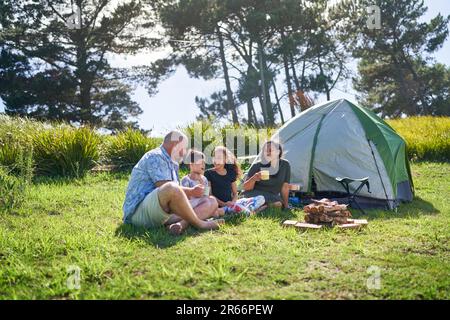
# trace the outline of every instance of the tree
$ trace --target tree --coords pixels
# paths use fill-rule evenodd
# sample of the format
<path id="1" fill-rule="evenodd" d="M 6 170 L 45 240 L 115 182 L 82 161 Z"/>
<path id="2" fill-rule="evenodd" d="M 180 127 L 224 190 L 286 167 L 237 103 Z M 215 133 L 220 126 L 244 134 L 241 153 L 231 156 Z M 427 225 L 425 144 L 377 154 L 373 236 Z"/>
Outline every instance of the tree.
<path id="1" fill-rule="evenodd" d="M 22 1 L 3 0 L 1 5 L 9 10 L 1 16 L 3 28 L 0 32 L 0 61 L 1 75 L 0 82 L 12 84 L 0 87 L 0 97 L 5 101 L 6 113 L 49 119 L 63 119 L 74 123 L 95 125 L 115 130 L 129 124 L 127 119 L 138 115 L 143 112 L 131 98 L 132 82 L 126 81 L 130 75 L 128 70 L 121 68 L 113 68 L 107 58 L 113 54 L 135 54 L 138 50 L 156 45 L 154 40 L 137 31 L 139 27 L 150 27 L 148 12 L 144 11 L 139 1 L 132 0 L 120 3 L 110 0 L 92 0 Z"/>
<path id="2" fill-rule="evenodd" d="M 214 119 L 229 119 L 230 117 L 229 107 L 230 103 L 227 100 L 228 98 L 226 90 L 218 92 L 215 92 L 208 98 L 195 97 L 195 101 L 201 113 L 197 118 L 198 120 L 202 120 L 206 119 L 214 121 Z"/>
<path id="3" fill-rule="evenodd" d="M 419 20 L 427 10 L 422 0 L 380 0 L 376 2 L 381 12 L 381 29 L 369 29 L 366 25 L 367 13 L 360 11 L 372 4 L 372 1 L 360 0 L 357 5 L 354 1 L 344 3 L 355 18 L 356 23 L 348 26 L 351 31 L 349 34 L 356 36 L 353 44 L 354 48 L 353 57 L 360 59 L 358 65 L 359 76 L 353 80 L 355 89 L 361 92 L 359 99 L 365 106 L 374 106 L 374 109 L 384 115 L 397 117 L 403 114 L 412 115 L 436 115 L 449 114 L 448 93 L 450 89 L 448 79 L 448 67 L 436 64 L 432 54 L 442 46 L 448 35 L 448 24 L 450 20 L 450 15 L 445 17 L 439 14 L 428 22 L 420 22 Z"/>
<path id="4" fill-rule="evenodd" d="M 219 2 L 213 2 L 206 0 L 195 0 L 191 1 L 154 1 L 153 6 L 159 14 L 162 24 L 165 28 L 166 32 L 172 51 L 171 59 L 174 64 L 180 64 L 185 66 L 189 74 L 195 77 L 199 77 L 206 79 L 223 75 L 226 89 L 226 109 L 230 114 L 234 124 L 239 124 L 238 112 L 231 86 L 228 63 L 226 56 L 226 47 L 223 36 L 223 31 L 221 27 L 222 7 Z"/>

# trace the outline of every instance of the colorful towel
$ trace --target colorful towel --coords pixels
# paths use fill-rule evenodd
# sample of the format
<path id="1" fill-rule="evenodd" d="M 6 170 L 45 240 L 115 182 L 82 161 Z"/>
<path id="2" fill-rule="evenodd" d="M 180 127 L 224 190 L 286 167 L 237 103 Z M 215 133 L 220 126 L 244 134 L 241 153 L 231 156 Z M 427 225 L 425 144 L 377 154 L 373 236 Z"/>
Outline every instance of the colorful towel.
<path id="1" fill-rule="evenodd" d="M 238 213 L 242 213 L 246 215 L 247 216 L 249 216 L 265 204 L 265 197 L 260 195 L 255 197 L 238 199 L 232 206 L 228 206 L 224 207 L 224 210 L 226 214 Z"/>

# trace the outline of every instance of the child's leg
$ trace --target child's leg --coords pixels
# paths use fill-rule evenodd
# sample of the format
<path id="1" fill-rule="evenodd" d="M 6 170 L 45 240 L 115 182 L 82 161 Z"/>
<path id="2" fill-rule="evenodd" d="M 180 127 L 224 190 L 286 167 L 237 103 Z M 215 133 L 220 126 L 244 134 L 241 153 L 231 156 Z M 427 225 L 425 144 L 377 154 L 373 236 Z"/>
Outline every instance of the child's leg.
<path id="1" fill-rule="evenodd" d="M 281 208 L 282 206 L 282 202 L 278 201 L 271 203 L 269 205 L 270 208 Z"/>

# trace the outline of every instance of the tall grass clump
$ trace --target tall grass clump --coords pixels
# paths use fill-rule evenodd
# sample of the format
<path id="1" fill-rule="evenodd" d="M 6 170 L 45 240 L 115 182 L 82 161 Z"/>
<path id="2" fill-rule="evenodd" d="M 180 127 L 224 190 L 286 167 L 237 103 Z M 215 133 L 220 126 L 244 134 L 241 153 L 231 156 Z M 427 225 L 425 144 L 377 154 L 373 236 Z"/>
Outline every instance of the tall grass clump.
<path id="1" fill-rule="evenodd" d="M 277 128 L 258 128 L 249 125 L 217 124 L 213 121 L 200 120 L 180 129 L 190 137 L 190 145 L 198 149 L 209 151 L 219 145 L 225 145 L 237 156 L 254 155 L 260 152 L 259 147 L 274 134 Z M 237 152 L 241 152 L 244 151 L 244 155 Z"/>
<path id="2" fill-rule="evenodd" d="M 25 150 L 22 148 L 18 148 L 17 157 L 12 165 L 8 166 L 0 164 L 0 211 L 9 211 L 18 208 L 23 202 L 25 198 L 28 185 L 31 183 L 33 174 L 33 169 L 32 150 Z"/>
<path id="3" fill-rule="evenodd" d="M 120 170 L 126 170 L 132 168 L 142 157 L 148 151 L 155 148 L 161 144 L 162 139 L 148 137 L 138 130 L 128 129 L 114 136 L 109 137 L 105 149 L 105 157 L 107 163 L 115 166 Z"/>
<path id="4" fill-rule="evenodd" d="M 0 167 L 0 212 L 9 211 L 20 206 L 25 198 L 25 190 L 26 186 L 21 179 L 9 173 L 4 167 Z"/>
<path id="5" fill-rule="evenodd" d="M 17 174 L 21 164 L 20 159 L 32 150 L 32 146 L 33 134 L 42 128 L 42 123 L 27 119 L 15 117 L 9 117 L 5 115 L 0 115 L 0 166 L 7 167 L 9 171 L 12 171 Z"/>
<path id="6" fill-rule="evenodd" d="M 387 121 L 405 140 L 407 144 L 408 155 L 410 159 L 417 161 L 425 160 L 450 162 L 450 117 L 440 117 L 424 116 L 422 117 L 410 117 L 402 119 L 396 119 Z"/>
<path id="7" fill-rule="evenodd" d="M 87 127 L 77 128 L 66 126 L 59 126 L 50 128 L 37 133 L 34 137 L 33 141 L 35 165 L 36 165 L 36 173 L 40 175 L 53 176 L 65 176 L 78 178 L 83 176 L 96 165 L 100 157 L 99 147 L 101 140 L 100 136 L 92 129 Z"/>

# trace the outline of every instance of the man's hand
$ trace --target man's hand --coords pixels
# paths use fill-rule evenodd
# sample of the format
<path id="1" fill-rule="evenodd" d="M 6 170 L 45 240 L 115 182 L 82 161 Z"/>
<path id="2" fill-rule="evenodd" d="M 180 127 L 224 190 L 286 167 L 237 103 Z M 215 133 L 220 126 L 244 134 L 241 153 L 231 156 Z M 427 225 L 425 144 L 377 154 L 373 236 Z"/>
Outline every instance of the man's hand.
<path id="1" fill-rule="evenodd" d="M 191 187 L 190 196 L 194 198 L 199 198 L 203 196 L 204 195 L 204 191 L 205 189 L 204 185 L 200 184 L 198 185 L 197 185 L 192 188 Z"/>

